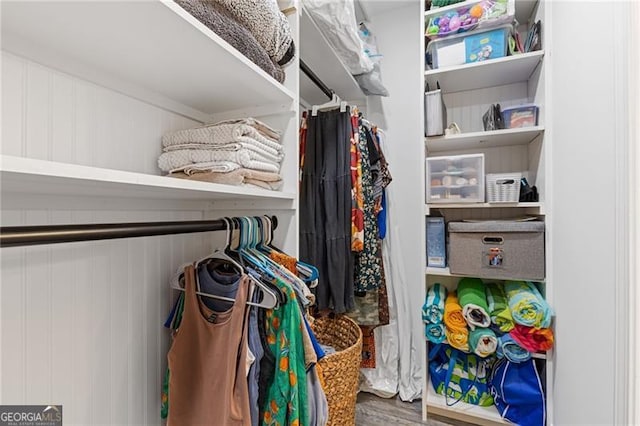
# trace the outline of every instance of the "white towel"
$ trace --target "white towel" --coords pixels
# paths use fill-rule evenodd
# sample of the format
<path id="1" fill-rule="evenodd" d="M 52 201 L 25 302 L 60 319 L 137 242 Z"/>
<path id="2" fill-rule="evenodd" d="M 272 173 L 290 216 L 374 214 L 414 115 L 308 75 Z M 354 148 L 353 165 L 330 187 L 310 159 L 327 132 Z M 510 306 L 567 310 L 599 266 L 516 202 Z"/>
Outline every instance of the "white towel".
<path id="1" fill-rule="evenodd" d="M 207 125 L 200 127 L 178 131 L 167 134 L 162 137 L 162 143 L 165 148 L 175 145 L 182 144 L 198 143 L 219 145 L 232 143 L 242 141 L 246 142 L 250 140 L 256 141 L 277 151 L 282 151 L 282 146 L 280 142 L 268 138 L 263 135 L 255 128 L 246 124 L 219 124 L 217 125 Z M 240 139 L 244 137 L 248 139 Z"/>
<path id="2" fill-rule="evenodd" d="M 491 325 L 491 320 L 489 314 L 484 310 L 486 309 L 474 304 L 470 303 L 463 306 L 463 315 L 465 319 L 471 330 L 473 330 L 477 327 L 483 328 L 487 328 Z"/>
<path id="3" fill-rule="evenodd" d="M 255 152 L 267 158 L 271 158 L 273 161 L 280 162 L 284 157 L 283 149 L 279 150 L 274 149 L 257 141 L 243 137 L 242 136 L 238 142 L 223 144 L 188 143 L 182 144 L 172 145 L 163 149 L 163 152 L 167 152 L 192 149 L 207 150 L 214 150 L 237 151 L 243 149 L 247 149 Z"/>
<path id="4" fill-rule="evenodd" d="M 186 166 L 176 168 L 171 170 L 170 173 L 174 173 L 181 172 L 187 175 L 204 172 L 217 172 L 224 173 L 231 172 L 238 169 L 242 168 L 242 166 L 236 163 L 232 162 L 224 161 L 218 162 L 209 162 L 186 165 Z"/>
<path id="5" fill-rule="evenodd" d="M 167 172 L 186 166 L 200 163 L 221 162 L 223 161 L 237 163 L 245 168 L 279 173 L 280 169 L 280 163 L 250 150 L 243 149 L 236 151 L 212 150 L 181 150 L 162 153 L 157 161 L 160 169 Z"/>

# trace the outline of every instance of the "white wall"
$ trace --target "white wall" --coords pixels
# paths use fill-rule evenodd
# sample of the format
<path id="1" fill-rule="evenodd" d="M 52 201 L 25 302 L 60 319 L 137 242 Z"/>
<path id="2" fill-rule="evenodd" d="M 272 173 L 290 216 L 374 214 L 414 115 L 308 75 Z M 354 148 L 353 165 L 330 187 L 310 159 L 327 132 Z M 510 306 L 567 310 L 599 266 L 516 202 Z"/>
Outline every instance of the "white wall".
<path id="1" fill-rule="evenodd" d="M 614 129 L 620 122 L 615 119 L 618 100 L 614 95 L 616 88 L 615 47 L 623 40 L 615 39 L 613 30 L 603 37 L 594 37 L 593 28 L 616 28 L 624 17 L 611 2 L 580 2 L 557 1 L 552 3 L 553 22 L 551 84 L 552 106 L 552 183 L 548 186 L 552 192 L 553 296 L 556 313 L 555 424 L 596 424 L 601 425 L 622 424 L 616 413 L 624 395 L 618 394 L 614 378 L 621 354 L 616 354 L 616 315 L 624 314 L 616 309 L 616 293 L 629 284 L 625 281 L 616 280 L 617 248 L 616 236 L 621 200 L 616 198 L 616 152 L 624 148 Z"/>
<path id="2" fill-rule="evenodd" d="M 393 7 L 371 17 L 380 50 L 384 57 L 382 65 L 383 82 L 389 91 L 391 97 L 372 100 L 368 106 L 368 117 L 386 130 L 387 136 L 386 152 L 393 180 L 388 189 L 389 204 L 388 213 L 390 226 L 387 237 L 401 244 L 393 244 L 391 256 L 396 260 L 393 265 L 400 273 L 401 280 L 393 283 L 403 295 L 395 301 L 399 313 L 400 381 L 399 385 L 400 397 L 408 401 L 420 397 L 422 386 L 422 367 L 425 347 L 420 313 L 424 292 L 424 236 L 419 225 L 424 222 L 424 177 L 420 172 L 424 163 L 421 67 L 421 1 L 396 1 Z M 384 119 L 374 111 L 384 110 Z"/>

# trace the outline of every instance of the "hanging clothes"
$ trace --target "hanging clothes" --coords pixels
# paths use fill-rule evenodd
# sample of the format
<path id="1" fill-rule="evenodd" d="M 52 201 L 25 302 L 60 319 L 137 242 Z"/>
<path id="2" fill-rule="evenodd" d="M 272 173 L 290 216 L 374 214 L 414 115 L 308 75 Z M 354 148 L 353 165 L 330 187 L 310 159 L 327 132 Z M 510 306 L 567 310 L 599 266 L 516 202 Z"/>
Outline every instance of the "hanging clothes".
<path id="1" fill-rule="evenodd" d="M 215 312 L 202 303 L 196 294 L 194 266 L 190 265 L 184 269 L 185 286 L 184 309 L 180 326 L 175 334 L 173 342 L 168 354 L 169 374 L 169 401 L 168 426 L 174 426 L 192 424 L 210 424 L 236 426 L 251 426 L 246 373 L 248 314 L 246 307 L 250 280 L 245 275 L 240 283 L 232 309 L 222 312 Z M 211 396 L 215 389 L 215 397 Z"/>
<path id="2" fill-rule="evenodd" d="M 315 116 L 308 117 L 307 122 L 306 143 L 300 197 L 300 259 L 317 267 L 319 271 L 319 281 L 316 291 L 318 309 L 332 309 L 339 314 L 353 308 L 353 280 L 354 262 L 351 253 L 351 157 L 350 153 L 351 123 L 350 112 L 335 111 L 321 111 Z"/>
<path id="3" fill-rule="evenodd" d="M 362 168 L 360 152 L 358 148 L 359 140 L 359 132 L 357 110 L 355 110 L 351 117 L 351 123 L 352 127 L 350 143 L 350 164 L 352 188 L 352 204 L 351 217 L 352 235 L 351 248 L 353 252 L 359 252 L 363 250 L 364 242 L 364 199 L 362 189 Z"/>

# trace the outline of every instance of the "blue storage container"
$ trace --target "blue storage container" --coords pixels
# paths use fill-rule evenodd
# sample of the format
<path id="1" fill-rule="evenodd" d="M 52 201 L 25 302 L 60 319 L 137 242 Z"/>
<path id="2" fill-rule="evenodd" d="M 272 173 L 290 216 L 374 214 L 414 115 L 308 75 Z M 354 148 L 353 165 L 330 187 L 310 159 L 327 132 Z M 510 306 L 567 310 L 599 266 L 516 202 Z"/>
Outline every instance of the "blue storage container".
<path id="1" fill-rule="evenodd" d="M 503 27 L 492 30 L 467 36 L 464 41 L 466 55 L 465 62 L 470 63 L 503 57 L 507 55 L 508 39 L 510 27 Z"/>

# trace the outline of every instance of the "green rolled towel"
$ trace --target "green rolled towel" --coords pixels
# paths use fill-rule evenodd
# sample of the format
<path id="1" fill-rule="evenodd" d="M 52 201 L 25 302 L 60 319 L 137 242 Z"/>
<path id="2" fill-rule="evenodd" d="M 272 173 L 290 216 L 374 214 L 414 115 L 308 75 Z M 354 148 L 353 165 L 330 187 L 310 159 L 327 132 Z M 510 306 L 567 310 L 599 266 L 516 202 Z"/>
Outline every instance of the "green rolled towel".
<path id="1" fill-rule="evenodd" d="M 514 328 L 514 323 L 509 306 L 507 297 L 503 285 L 495 283 L 490 283 L 485 286 L 486 291 L 486 295 L 490 317 L 492 322 L 503 332 L 507 333 Z"/>
<path id="2" fill-rule="evenodd" d="M 458 284 L 457 291 L 459 302 L 462 307 L 464 317 L 471 330 L 477 327 L 485 328 L 490 326 L 491 322 L 485 291 L 485 285 L 479 278 L 462 278 Z"/>
<path id="3" fill-rule="evenodd" d="M 486 328 L 477 328 L 469 332 L 469 346 L 471 351 L 477 355 L 484 358 L 496 352 L 498 345 L 498 340 L 493 330 Z"/>

